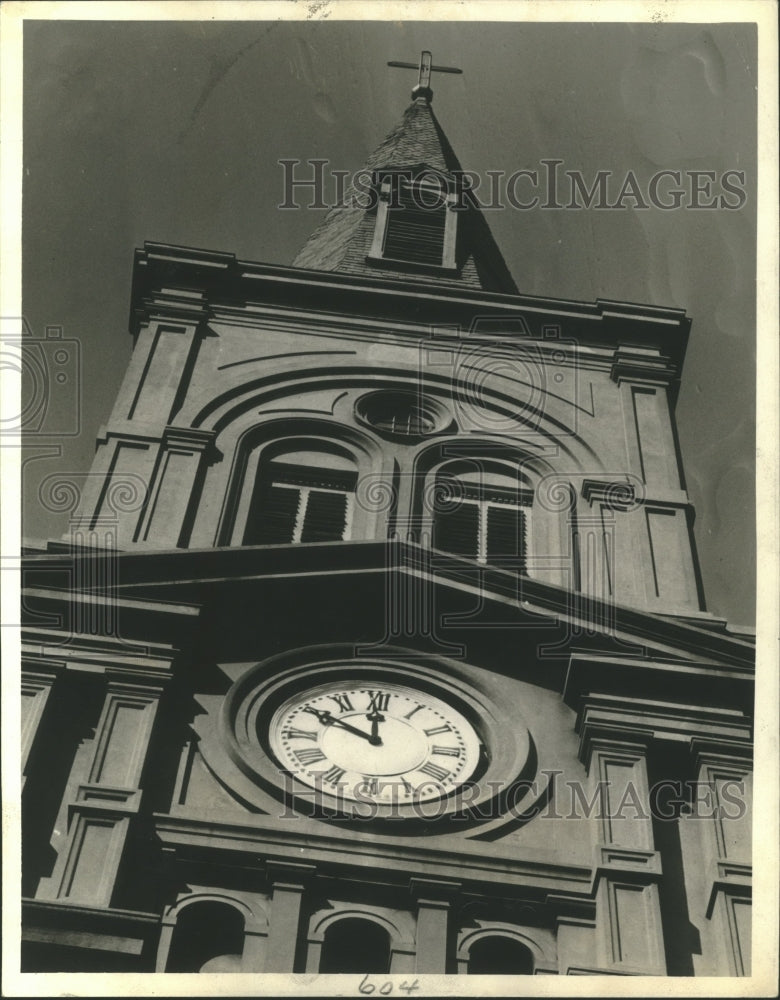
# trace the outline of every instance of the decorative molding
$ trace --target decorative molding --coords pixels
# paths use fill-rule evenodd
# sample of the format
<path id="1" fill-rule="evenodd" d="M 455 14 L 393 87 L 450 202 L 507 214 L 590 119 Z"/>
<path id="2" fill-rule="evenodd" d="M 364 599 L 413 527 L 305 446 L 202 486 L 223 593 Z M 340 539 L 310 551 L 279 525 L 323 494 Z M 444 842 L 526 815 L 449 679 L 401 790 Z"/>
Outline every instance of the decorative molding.
<path id="1" fill-rule="evenodd" d="M 74 802 L 69 804 L 69 816 L 76 808 L 81 812 L 94 811 L 95 815 L 101 812 L 109 812 L 116 815 L 121 813 L 133 814 L 138 813 L 142 794 L 140 789 L 115 787 L 87 782 L 77 786 Z"/>
<path id="2" fill-rule="evenodd" d="M 436 879 L 413 877 L 409 881 L 409 886 L 412 896 L 421 904 L 431 907 L 444 907 L 449 905 L 462 889 L 462 883 L 444 879 Z"/>
<path id="3" fill-rule="evenodd" d="M 577 966 L 567 966 L 563 974 L 567 976 L 583 975 L 614 976 L 630 976 L 647 975 L 643 970 L 630 971 L 625 969 L 616 969 L 612 967 L 586 966 L 581 965 Z"/>
<path id="4" fill-rule="evenodd" d="M 705 765 L 722 766 L 729 766 L 743 773 L 752 771 L 754 755 L 753 743 L 751 738 L 752 728 L 746 720 L 744 726 L 746 735 L 742 740 L 736 735 L 725 731 L 691 737 L 690 748 L 692 765 L 697 770 Z"/>
<path id="5" fill-rule="evenodd" d="M 624 725 L 594 722 L 583 722 L 574 728 L 581 733 L 579 757 L 589 771 L 594 754 L 601 753 L 610 756 L 618 753 L 620 760 L 627 759 L 633 761 L 645 760 L 652 738 L 652 731 L 632 722 Z"/>
<path id="6" fill-rule="evenodd" d="M 207 453 L 212 449 L 216 438 L 216 432 L 212 430 L 205 430 L 200 428 L 184 427 L 168 425 L 163 429 L 162 440 L 163 447 L 170 450 L 177 449 L 185 450 L 188 454 L 194 451 L 200 451 Z"/>
<path id="7" fill-rule="evenodd" d="M 642 502 L 643 486 L 638 479 L 634 482 L 618 480 L 606 480 L 584 479 L 582 483 L 582 494 L 587 503 L 592 506 L 595 501 L 604 505 L 608 510 L 625 512 L 636 509 Z"/>
<path id="8" fill-rule="evenodd" d="M 704 752 L 694 746 L 703 743 L 708 748 L 714 745 L 725 746 L 746 761 L 752 758 L 751 723 L 747 715 L 738 710 L 669 702 L 652 701 L 615 694 L 588 693 L 580 696 L 580 705 L 575 730 L 581 734 L 581 750 L 589 758 L 592 744 L 610 745 L 614 741 L 647 747 L 651 739 L 665 739 L 677 741 L 689 741 L 697 759 Z M 702 733 L 711 734 L 711 743 Z"/>
<path id="9" fill-rule="evenodd" d="M 636 876 L 637 881 L 647 882 L 660 879 L 663 873 L 660 853 L 656 851 L 601 844 L 596 846 L 594 884 L 601 875 L 609 875 L 614 878 L 618 877 L 622 880 Z"/>
<path id="10" fill-rule="evenodd" d="M 182 289 L 164 289 L 155 291 L 134 300 L 132 310 L 132 327 L 136 333 L 142 326 L 156 322 L 164 323 L 170 329 L 172 324 L 183 324 L 182 333 L 186 333 L 188 329 L 197 328 L 206 322 L 209 316 L 208 297 L 202 292 L 188 293 Z"/>
<path id="11" fill-rule="evenodd" d="M 610 376 L 619 386 L 622 382 L 667 387 L 679 376 L 679 372 L 671 361 L 656 352 L 638 347 L 630 347 L 622 344 L 615 350 Z"/>
<path id="12" fill-rule="evenodd" d="M 591 890 L 586 895 L 580 895 L 560 893 L 548 893 L 545 898 L 545 905 L 551 911 L 556 926 L 574 926 L 592 928 L 596 928 L 596 903 Z"/>
<path id="13" fill-rule="evenodd" d="M 307 880 L 314 876 L 317 872 L 317 865 L 288 861 L 284 859 L 271 859 L 266 861 L 265 866 L 268 879 L 273 886 L 293 890 L 303 889 Z"/>

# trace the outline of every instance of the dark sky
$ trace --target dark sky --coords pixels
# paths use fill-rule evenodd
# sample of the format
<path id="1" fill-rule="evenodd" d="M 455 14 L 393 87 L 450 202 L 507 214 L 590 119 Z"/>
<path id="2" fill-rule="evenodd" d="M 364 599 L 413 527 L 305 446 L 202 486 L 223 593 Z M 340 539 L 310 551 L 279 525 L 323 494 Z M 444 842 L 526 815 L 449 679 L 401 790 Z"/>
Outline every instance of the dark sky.
<path id="1" fill-rule="evenodd" d="M 229 251 L 244 259 L 288 264 L 320 219 L 316 210 L 282 211 L 282 158 L 328 158 L 336 169 L 356 170 L 396 123 L 407 104 L 415 73 L 386 67 L 387 59 L 416 60 L 422 48 L 432 49 L 434 62 L 462 67 L 463 76 L 434 76 L 435 111 L 464 168 L 476 171 L 538 169 L 542 159 L 557 159 L 591 183 L 599 170 L 611 170 L 619 185 L 631 169 L 644 187 L 658 170 L 745 171 L 746 202 L 740 210 L 583 209 L 489 212 L 488 221 L 522 293 L 590 301 L 598 297 L 684 308 L 694 320 L 676 413 L 688 490 L 696 509 L 695 533 L 708 609 L 738 625 L 754 623 L 754 522 L 756 35 L 751 25 L 302 22 L 27 22 L 24 27 L 24 171 L 23 234 L 25 315 L 36 337 L 53 324 L 81 345 L 79 433 L 67 438 L 40 436 L 41 451 L 28 453 L 24 476 L 26 536 L 60 537 L 68 515 L 44 509 L 37 485 L 50 474 L 88 471 L 98 429 L 108 416 L 132 348 L 127 326 L 133 249 L 147 240 Z M 76 402 L 64 395 L 50 412 L 66 426 Z"/>

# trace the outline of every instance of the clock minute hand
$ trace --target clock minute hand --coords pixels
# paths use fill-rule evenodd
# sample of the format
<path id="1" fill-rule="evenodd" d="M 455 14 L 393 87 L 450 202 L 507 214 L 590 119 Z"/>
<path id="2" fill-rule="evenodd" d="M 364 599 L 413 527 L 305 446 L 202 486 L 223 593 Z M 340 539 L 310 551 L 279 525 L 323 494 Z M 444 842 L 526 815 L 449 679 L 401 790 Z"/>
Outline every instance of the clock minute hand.
<path id="1" fill-rule="evenodd" d="M 320 722 L 326 725 L 336 725 L 370 742 L 374 742 L 372 735 L 361 730 L 339 719 L 332 716 L 330 712 L 307 707 L 303 710 L 315 715 Z"/>

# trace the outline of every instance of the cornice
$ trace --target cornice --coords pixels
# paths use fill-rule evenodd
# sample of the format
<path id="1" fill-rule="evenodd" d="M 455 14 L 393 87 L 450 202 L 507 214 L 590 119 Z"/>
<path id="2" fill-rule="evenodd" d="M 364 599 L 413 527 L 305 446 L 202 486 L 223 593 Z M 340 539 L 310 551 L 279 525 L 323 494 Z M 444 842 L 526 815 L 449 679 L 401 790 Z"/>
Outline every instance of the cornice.
<path id="1" fill-rule="evenodd" d="M 434 562 L 428 549 L 411 542 L 355 541 L 327 543 L 315 545 L 246 546 L 202 549 L 99 551 L 36 554 L 22 558 L 23 569 L 50 573 L 73 568 L 78 559 L 112 558 L 118 561 L 119 594 L 129 597 L 163 598 L 174 604 L 176 592 L 187 590 L 187 605 L 196 606 L 191 599 L 192 587 L 205 588 L 202 602 L 208 599 L 207 590 L 228 580 L 233 584 L 294 576 L 322 577 L 324 586 L 330 587 L 335 575 L 386 574 L 390 565 L 397 571 L 467 592 L 475 591 L 475 563 L 461 557 L 436 553 Z M 603 633 L 606 639 L 645 648 L 658 658 L 717 662 L 718 669 L 733 668 L 736 674 L 752 680 L 755 652 L 753 645 L 732 635 L 638 609 L 577 594 L 574 604 L 569 589 L 523 576 L 519 590 L 517 573 L 481 565 L 477 591 L 484 597 L 515 608 L 522 615 L 542 615 Z"/>
<path id="2" fill-rule="evenodd" d="M 504 885 L 509 895 L 532 890 L 540 900 L 553 893 L 589 896 L 592 877 L 591 866 L 496 855 L 486 856 L 484 844 L 465 851 L 463 841 L 453 845 L 451 838 L 433 838 L 423 847 L 417 838 L 407 843 L 400 839 L 367 834 L 362 830 L 344 830 L 339 834 L 316 834 L 306 822 L 273 821 L 270 817 L 256 817 L 251 824 L 223 823 L 158 813 L 154 815 L 155 832 L 165 846 L 172 849 L 183 859 L 203 860 L 213 852 L 232 857 L 234 861 L 271 856 L 278 862 L 298 861 L 304 848 L 308 864 L 315 866 L 317 875 L 327 878 L 337 875 L 342 879 L 352 869 L 357 880 L 364 880 L 367 867 L 390 883 L 411 888 L 414 880 L 422 880 L 417 888 L 427 899 L 434 888 L 440 899 L 456 885 L 468 892 L 483 884 Z"/>
<path id="3" fill-rule="evenodd" d="M 233 255 L 148 242 L 135 253 L 130 329 L 135 335 L 142 319 L 155 313 L 163 317 L 205 319 L 207 302 L 220 308 L 255 303 L 290 305 L 306 301 L 308 310 L 337 315 L 412 316 L 426 324 L 455 324 L 470 331 L 474 318 L 523 320 L 531 335 L 544 338 L 544 329 L 553 326 L 585 345 L 602 344 L 652 347 L 666 357 L 671 371 L 676 372 L 681 367 L 691 321 L 678 309 L 598 299 L 591 303 L 501 293 L 368 276 L 358 276 L 242 261 Z M 517 336 L 510 333 L 499 338 L 510 341 Z"/>
<path id="4" fill-rule="evenodd" d="M 588 698 L 593 705 L 599 699 L 613 695 L 620 699 L 630 698 L 638 692 L 651 703 L 676 703 L 693 711 L 716 712 L 721 709 L 707 707 L 713 705 L 728 705 L 736 718 L 752 713 L 754 688 L 753 666 L 712 661 L 686 662 L 656 657 L 648 658 L 576 653 L 571 654 L 562 694 L 566 705 L 579 710 Z M 695 707 L 700 702 L 704 702 L 700 709 Z"/>
<path id="5" fill-rule="evenodd" d="M 29 898 L 22 898 L 22 917 L 47 917 L 53 923 L 61 922 L 68 925 L 77 920 L 96 925 L 104 925 L 112 929 L 124 924 L 129 928 L 134 926 L 153 929 L 159 927 L 159 914 L 145 912 L 77 904 L 67 900 L 45 900 Z"/>
<path id="6" fill-rule="evenodd" d="M 101 650 L 90 649 L 79 645 L 80 636 L 63 633 L 63 645 L 42 642 L 38 643 L 23 636 L 22 651 L 22 677 L 26 675 L 29 668 L 38 673 L 43 664 L 59 671 L 77 671 L 103 674 L 118 681 L 129 679 L 146 684 L 150 682 L 163 683 L 171 676 L 173 656 L 153 656 L 139 649 L 133 651 Z"/>

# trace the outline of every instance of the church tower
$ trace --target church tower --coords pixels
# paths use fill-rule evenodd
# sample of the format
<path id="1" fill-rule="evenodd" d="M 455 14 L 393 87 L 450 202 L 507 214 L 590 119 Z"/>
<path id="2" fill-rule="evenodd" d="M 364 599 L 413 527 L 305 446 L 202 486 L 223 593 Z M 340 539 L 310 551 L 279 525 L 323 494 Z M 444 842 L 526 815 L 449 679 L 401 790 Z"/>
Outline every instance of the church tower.
<path id="1" fill-rule="evenodd" d="M 749 973 L 752 644 L 705 610 L 692 539 L 692 517 L 676 443 L 673 409 L 691 321 L 678 309 L 601 300 L 585 303 L 521 295 L 432 108 L 430 53 L 424 53 L 411 105 L 289 267 L 237 260 L 233 254 L 147 242 L 134 256 L 130 325 L 134 352 L 68 535 L 25 556 L 23 695 L 24 968 L 28 971 L 301 972 L 559 975 L 743 975 Z"/>

